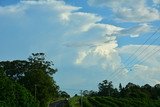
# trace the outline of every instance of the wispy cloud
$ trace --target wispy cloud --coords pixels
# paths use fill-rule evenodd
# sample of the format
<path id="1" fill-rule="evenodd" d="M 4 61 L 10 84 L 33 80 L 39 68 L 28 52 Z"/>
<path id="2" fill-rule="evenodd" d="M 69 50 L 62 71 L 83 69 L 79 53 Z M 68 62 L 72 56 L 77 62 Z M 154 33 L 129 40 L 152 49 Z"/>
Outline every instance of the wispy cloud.
<path id="1" fill-rule="evenodd" d="M 111 8 L 114 13 L 115 13 L 117 18 L 123 21 L 132 22 L 148 22 L 158 20 L 160 19 L 160 14 L 158 10 L 158 9 L 148 6 L 145 0 L 128 0 L 127 2 L 124 0 L 88 0 L 88 3 L 92 6 L 101 6 Z M 157 3 L 160 1 L 156 0 L 153 2 Z"/>
<path id="2" fill-rule="evenodd" d="M 136 26 L 129 28 L 124 29 L 120 31 L 118 35 L 121 36 L 126 36 L 130 35 L 132 37 L 138 37 L 140 35 L 144 34 L 148 32 L 151 32 L 152 30 L 151 26 L 145 23 L 144 24 L 140 24 Z"/>
<path id="3" fill-rule="evenodd" d="M 160 4 L 160 0 L 154 0 L 152 1 L 156 4 Z"/>

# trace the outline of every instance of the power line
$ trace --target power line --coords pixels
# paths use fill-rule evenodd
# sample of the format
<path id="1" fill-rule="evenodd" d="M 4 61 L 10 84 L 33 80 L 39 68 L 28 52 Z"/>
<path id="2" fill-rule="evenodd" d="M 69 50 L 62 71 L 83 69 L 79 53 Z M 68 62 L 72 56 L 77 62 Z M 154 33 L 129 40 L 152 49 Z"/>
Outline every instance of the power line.
<path id="1" fill-rule="evenodd" d="M 157 33 L 160 29 L 160 26 L 147 40 L 143 43 L 143 45 L 142 45 L 131 55 L 129 57 L 126 61 L 127 63 L 129 59 L 133 57 L 133 55 L 137 53 L 143 46 L 144 45 Z M 152 41 L 150 45 L 149 45 L 141 51 L 138 55 L 142 55 L 142 53 L 154 43 L 160 38 L 160 36 L 158 36 L 153 42 Z M 122 69 L 118 70 L 118 72 L 113 72 L 112 76 L 111 74 L 110 76 L 114 77 L 118 74 L 122 72 L 119 71 L 121 71 L 126 68 L 132 68 L 130 67 L 125 67 L 121 70 Z M 130 61 L 127 65 L 127 66 L 135 60 L 137 59 L 134 59 Z M 113 79 L 112 78 L 112 80 L 113 80 Z"/>
<path id="2" fill-rule="evenodd" d="M 137 61 L 137 63 L 141 64 L 140 63 L 142 63 L 145 62 L 147 59 L 151 58 L 152 56 L 155 55 L 156 53 L 160 52 L 160 47 L 156 47 L 153 50 L 156 50 L 156 51 L 153 52 L 153 53 L 150 54 L 146 54 L 146 58 L 144 59 L 142 58 L 142 60 Z M 134 65 L 131 66 L 131 67 L 128 68 L 130 68 L 133 69 Z M 157 48 L 159 48 L 158 50 Z M 116 77 L 114 79 L 116 79 Z M 160 44 L 159 44 L 160 45 Z M 157 50 L 156 49 L 157 49 Z"/>
<path id="3" fill-rule="evenodd" d="M 133 54 L 136 54 L 143 46 L 144 45 L 157 33 L 160 29 L 160 27 L 148 38 L 147 39 L 135 52 L 131 55 L 129 56 L 125 62 L 126 64 L 128 62 L 131 57 L 132 59 Z"/>
<path id="4" fill-rule="evenodd" d="M 153 50 L 156 50 L 156 51 L 153 52 L 153 53 L 150 54 L 150 53 L 146 54 L 146 58 L 143 59 L 143 57 L 141 61 L 139 60 L 138 63 L 142 63 L 145 62 L 147 59 L 151 58 L 154 55 L 160 51 L 160 47 L 156 47 Z M 157 48 L 159 48 L 158 50 Z M 160 44 L 159 44 L 160 45 Z M 156 49 L 157 49 L 157 50 Z M 132 66 L 133 67 L 133 66 Z"/>
<path id="5" fill-rule="evenodd" d="M 133 54 L 129 56 L 125 62 L 126 64 L 129 60 L 130 59 L 131 59 L 135 53 L 136 54 L 143 46 L 144 45 L 157 33 L 160 29 L 160 27 L 158 27 L 158 28 L 151 36 L 150 35 L 148 39 L 147 37 L 147 40 L 136 50 Z M 114 74 L 115 76 L 117 72 L 113 72 L 112 74 L 107 77 L 108 78 L 109 77 L 110 78 L 114 76 Z M 122 68 L 119 68 L 118 72 L 122 70 L 120 69 L 125 69 L 126 67 Z M 126 65 L 128 66 L 130 62 Z M 134 58 L 131 62 L 134 60 L 135 60 Z M 159 39 L 159 38 L 160 37 L 156 38 Z M 145 50 L 146 49 L 143 50 L 144 52 Z M 141 50 L 141 55 L 142 53 L 142 52 Z M 153 44 L 153 43 L 152 42 L 152 44 Z"/>
<path id="6" fill-rule="evenodd" d="M 145 56 L 141 58 L 141 59 L 136 62 L 136 63 L 140 64 L 144 62 L 148 59 L 152 57 L 154 55 L 160 51 L 160 47 L 157 46 L 153 48 L 151 52 L 150 50 L 150 53 L 145 54 Z M 129 67 L 126 67 L 132 69 L 133 69 L 134 65 L 133 65 Z M 115 76 L 114 80 L 116 78 Z M 160 45 L 159 43 L 158 45 Z"/>
<path id="7" fill-rule="evenodd" d="M 160 34 L 155 40 L 150 43 L 152 44 L 150 44 L 145 48 L 138 54 L 136 54 L 140 56 L 143 55 L 144 52 L 152 45 L 156 42 L 158 42 L 156 41 L 160 38 Z M 136 60 L 136 58 L 132 60 L 131 59 L 130 63 L 127 64 L 127 66 Z M 154 36 L 160 29 L 160 26 L 159 28 L 156 32 L 155 34 L 154 32 Z M 141 45 L 142 48 L 144 45 Z"/>

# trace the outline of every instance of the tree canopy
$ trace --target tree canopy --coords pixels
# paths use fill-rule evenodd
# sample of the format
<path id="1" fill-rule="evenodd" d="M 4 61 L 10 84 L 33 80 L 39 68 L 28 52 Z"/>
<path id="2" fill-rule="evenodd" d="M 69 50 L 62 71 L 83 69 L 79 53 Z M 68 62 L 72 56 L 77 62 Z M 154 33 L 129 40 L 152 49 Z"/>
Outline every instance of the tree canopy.
<path id="1" fill-rule="evenodd" d="M 21 60 L 5 61 L 1 61 L 0 64 L 1 69 L 4 71 L 5 76 L 6 76 L 10 79 L 16 82 L 24 87 L 28 90 L 29 90 L 32 95 L 33 96 L 34 96 L 38 103 L 39 101 L 41 107 L 46 107 L 50 101 L 57 97 L 59 93 L 58 94 L 59 89 L 58 85 L 56 83 L 53 78 L 53 73 L 54 75 L 57 71 L 58 70 L 54 68 L 53 62 L 49 61 L 46 61 L 44 53 L 34 53 L 36 54 L 32 54 L 27 60 Z"/>
<path id="2" fill-rule="evenodd" d="M 0 85 L 1 83 L 0 92 L 0 107 L 38 107 L 38 102 L 35 101 L 35 99 L 27 89 L 14 81 L 10 80 L 9 78 L 5 76 L 2 70 L 0 70 Z"/>
<path id="3" fill-rule="evenodd" d="M 123 88 L 121 82 L 119 85 L 119 90 L 113 86 L 112 81 L 104 80 L 102 82 L 98 84 L 98 90 L 99 88 L 98 92 L 91 90 L 92 91 L 85 90 L 83 91 L 83 95 L 86 96 L 108 96 L 118 98 L 142 98 L 146 99 L 159 100 L 160 98 L 160 84 L 157 84 L 153 87 L 148 84 L 146 84 L 142 86 L 137 85 L 130 82 L 124 87 Z"/>

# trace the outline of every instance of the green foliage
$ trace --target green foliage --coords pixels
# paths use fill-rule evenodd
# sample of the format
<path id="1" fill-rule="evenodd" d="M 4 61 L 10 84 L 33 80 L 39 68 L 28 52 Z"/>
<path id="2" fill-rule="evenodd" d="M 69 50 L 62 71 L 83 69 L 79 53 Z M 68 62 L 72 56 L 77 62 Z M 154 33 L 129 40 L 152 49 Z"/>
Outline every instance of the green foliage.
<path id="1" fill-rule="evenodd" d="M 122 91 L 123 88 L 121 82 L 119 85 L 119 91 Z"/>
<path id="2" fill-rule="evenodd" d="M 86 97 L 83 97 L 82 101 L 83 107 L 92 107 L 92 104 L 88 101 Z"/>
<path id="3" fill-rule="evenodd" d="M 95 100 L 95 97 L 89 97 L 88 100 L 91 104 L 97 107 L 105 107 L 105 104 L 98 102 L 100 101 Z"/>
<path id="4" fill-rule="evenodd" d="M 95 91 L 91 90 L 92 91 L 85 90 L 82 92 L 83 96 L 90 97 L 97 96 L 99 94 Z"/>
<path id="5" fill-rule="evenodd" d="M 47 107 L 49 102 L 55 98 L 56 97 L 58 97 L 58 93 L 59 87 L 58 87 L 53 79 L 53 77 L 52 75 L 58 70 L 53 68 L 53 63 L 45 60 L 45 54 L 43 53 L 35 53 L 37 54 L 33 54 L 27 59 L 29 60 L 20 60 L 8 61 L 4 61 L 0 62 L 0 64 L 1 68 L 5 71 L 4 74 L 11 79 L 20 84 L 30 91 L 31 93 L 35 98 L 37 100 L 40 102 L 40 106 L 43 107 Z"/>
<path id="6" fill-rule="evenodd" d="M 69 107 L 80 107 L 80 102 L 79 101 L 80 97 L 78 96 L 74 96 L 76 97 L 72 97 L 69 101 Z"/>
<path id="7" fill-rule="evenodd" d="M 59 97 L 64 98 L 70 98 L 70 96 L 67 92 L 63 91 L 59 91 Z"/>
<path id="8" fill-rule="evenodd" d="M 160 107 L 160 84 L 157 84 L 153 87 L 147 84 L 143 86 L 139 87 L 141 86 L 131 83 L 129 83 L 124 87 L 122 87 L 121 83 L 119 86 L 119 91 L 115 88 L 113 88 L 112 82 L 107 82 L 109 81 L 106 80 L 102 81 L 103 82 L 98 84 L 99 91 L 97 95 L 95 93 L 94 97 L 90 96 L 90 91 L 85 90 L 83 93 L 83 95 L 88 96 L 86 100 L 85 98 L 85 102 L 92 105 L 92 106 L 99 107 Z M 88 107 L 90 107 L 89 105 Z"/>
<path id="9" fill-rule="evenodd" d="M 0 107 L 38 107 L 38 103 L 36 102 L 35 101 L 34 97 L 32 96 L 30 92 L 23 87 L 17 83 L 11 80 L 5 76 L 4 75 L 2 71 L 0 71 L 1 72 L 0 75 L 0 85 L 1 83 L 0 92 Z"/>
<path id="10" fill-rule="evenodd" d="M 117 88 L 113 88 L 113 86 L 112 81 L 109 81 L 106 80 L 102 81 L 102 83 L 99 83 L 98 86 L 99 90 L 98 95 L 101 96 L 108 96 L 119 97 L 119 93 Z"/>
<path id="11" fill-rule="evenodd" d="M 117 106 L 114 102 L 107 100 L 106 100 L 102 97 L 103 98 L 97 97 L 95 97 L 95 100 L 103 104 L 107 107 L 117 107 Z"/>
<path id="12" fill-rule="evenodd" d="M 91 107 L 95 106 L 98 107 L 159 107 L 160 105 L 160 101 L 158 100 L 149 100 L 137 98 L 122 98 L 106 97 L 88 97 L 87 99 L 90 104 L 92 104 L 92 106 Z M 89 105 L 88 107 L 90 107 Z"/>

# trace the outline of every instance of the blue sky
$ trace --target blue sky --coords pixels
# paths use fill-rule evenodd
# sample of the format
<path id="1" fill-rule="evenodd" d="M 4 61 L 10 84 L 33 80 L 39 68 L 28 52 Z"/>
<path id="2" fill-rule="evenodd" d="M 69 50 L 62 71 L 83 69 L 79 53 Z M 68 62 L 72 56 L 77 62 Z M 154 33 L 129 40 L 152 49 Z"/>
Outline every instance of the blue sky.
<path id="1" fill-rule="evenodd" d="M 0 60 L 26 59 L 33 52 L 45 52 L 48 60 L 52 60 L 55 64 L 55 67 L 58 68 L 58 72 L 54 76 L 55 81 L 56 79 L 58 85 L 60 85 L 61 89 L 73 94 L 77 93 L 81 90 L 97 90 L 97 84 L 105 79 L 111 80 L 116 87 L 120 82 L 124 85 L 129 82 L 132 82 L 141 85 L 147 83 L 154 85 L 160 82 L 160 75 L 159 68 L 160 60 L 159 47 L 160 37 L 159 39 L 160 31 L 156 30 L 160 27 L 160 0 L 128 0 L 127 2 L 124 0 L 35 0 L 0 0 Z M 154 33 L 156 34 L 151 37 L 146 44 L 142 44 Z M 127 62 L 128 56 L 132 56 Z M 135 52 L 138 48 L 140 50 L 135 53 Z M 144 50 L 141 54 L 139 53 Z"/>

